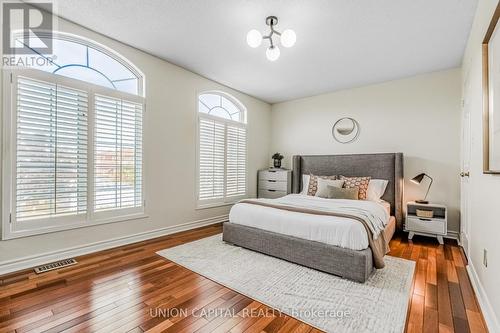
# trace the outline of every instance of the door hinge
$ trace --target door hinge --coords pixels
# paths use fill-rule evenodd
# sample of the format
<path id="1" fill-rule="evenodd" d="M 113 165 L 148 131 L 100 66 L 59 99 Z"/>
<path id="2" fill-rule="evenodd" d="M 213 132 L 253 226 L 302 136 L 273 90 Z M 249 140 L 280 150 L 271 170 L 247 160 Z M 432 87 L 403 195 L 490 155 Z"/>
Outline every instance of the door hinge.
<path id="1" fill-rule="evenodd" d="M 146 205 L 146 200 L 144 200 L 143 202 L 143 206 L 145 209 Z"/>
<path id="2" fill-rule="evenodd" d="M 10 212 L 9 217 L 9 223 L 12 224 L 12 215 Z"/>
<path id="3" fill-rule="evenodd" d="M 12 85 L 13 81 L 13 75 L 14 74 L 10 73 L 10 82 Z"/>

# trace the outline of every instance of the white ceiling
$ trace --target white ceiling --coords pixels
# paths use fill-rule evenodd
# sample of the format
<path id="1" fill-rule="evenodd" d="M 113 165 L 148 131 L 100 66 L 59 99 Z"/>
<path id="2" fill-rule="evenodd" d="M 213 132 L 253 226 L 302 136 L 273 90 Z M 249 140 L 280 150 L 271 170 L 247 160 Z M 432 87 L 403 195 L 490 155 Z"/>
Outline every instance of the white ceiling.
<path id="1" fill-rule="evenodd" d="M 152 54 L 223 84 L 272 103 L 353 87 L 396 79 L 422 73 L 460 66 L 472 22 L 477 0 L 166 0 L 64 0 L 56 2 L 59 15 L 91 29 Z M 246 45 L 246 33 L 253 28 L 266 33 L 265 17 L 269 15 L 276 15 L 279 19 L 278 30 L 293 28 L 297 35 L 297 44 L 289 49 L 281 48 L 281 57 L 275 62 L 269 62 L 265 56 L 265 45 L 254 50 Z"/>

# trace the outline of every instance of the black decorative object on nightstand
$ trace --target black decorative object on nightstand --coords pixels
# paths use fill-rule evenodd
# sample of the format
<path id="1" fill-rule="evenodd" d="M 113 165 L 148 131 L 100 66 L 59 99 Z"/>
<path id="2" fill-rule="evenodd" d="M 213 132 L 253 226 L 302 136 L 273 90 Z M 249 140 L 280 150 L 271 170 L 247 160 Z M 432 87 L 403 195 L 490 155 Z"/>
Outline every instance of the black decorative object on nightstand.
<path id="1" fill-rule="evenodd" d="M 278 152 L 276 152 L 276 153 L 272 155 L 273 162 L 274 168 L 281 168 L 281 160 L 285 157 Z"/>

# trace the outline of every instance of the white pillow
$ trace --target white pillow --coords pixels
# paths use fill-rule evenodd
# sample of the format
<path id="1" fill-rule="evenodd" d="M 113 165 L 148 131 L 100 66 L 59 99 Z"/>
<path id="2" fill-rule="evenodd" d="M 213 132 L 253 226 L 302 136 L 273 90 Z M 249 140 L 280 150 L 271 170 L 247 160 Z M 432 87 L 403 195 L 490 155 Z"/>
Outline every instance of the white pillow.
<path id="1" fill-rule="evenodd" d="M 303 175 L 302 180 L 302 191 L 299 193 L 302 195 L 307 195 L 309 186 L 310 175 Z"/>
<path id="2" fill-rule="evenodd" d="M 368 186 L 366 200 L 375 201 L 379 201 L 382 196 L 384 195 L 386 188 L 388 184 L 388 180 L 376 179 L 371 179 Z"/>
<path id="3" fill-rule="evenodd" d="M 330 190 L 329 192 L 328 186 L 334 186 L 332 187 L 342 188 L 344 184 L 344 180 L 339 180 L 323 179 L 318 177 L 317 182 L 317 190 L 315 194 L 316 197 L 328 198 L 329 194 Z"/>

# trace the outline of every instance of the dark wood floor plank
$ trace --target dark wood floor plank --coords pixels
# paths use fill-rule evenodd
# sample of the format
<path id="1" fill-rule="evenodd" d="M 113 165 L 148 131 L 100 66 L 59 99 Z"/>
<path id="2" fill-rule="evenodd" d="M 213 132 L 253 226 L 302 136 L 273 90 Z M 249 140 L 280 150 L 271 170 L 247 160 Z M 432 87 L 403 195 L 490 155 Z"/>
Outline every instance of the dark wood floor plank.
<path id="1" fill-rule="evenodd" d="M 245 317 L 249 315 L 254 310 L 258 309 L 261 305 L 262 304 L 256 301 L 252 301 L 251 303 L 237 313 L 237 316 L 235 316 L 227 320 L 216 328 L 214 329 L 213 333 L 222 333 L 230 331 L 231 329 L 242 321 L 243 321 Z"/>
<path id="2" fill-rule="evenodd" d="M 461 293 L 460 287 L 458 283 L 448 282 L 449 290 L 452 309 L 452 313 L 453 317 L 455 332 L 459 333 L 465 332 L 469 332 L 469 326 L 466 312 Z"/>
<path id="3" fill-rule="evenodd" d="M 407 332 L 412 333 L 421 333 L 423 330 L 424 303 L 424 297 L 415 293 L 414 293 L 412 298 L 410 308 L 411 306 L 410 316 L 408 320 Z"/>
<path id="4" fill-rule="evenodd" d="M 447 262 L 444 253 L 444 249 L 441 248 L 437 250 L 437 278 L 438 300 L 438 305 L 439 323 L 440 323 L 449 328 L 453 328 L 453 321 L 451 309 L 451 304 L 449 295 L 448 284 L 447 269 L 448 271 Z"/>
<path id="5" fill-rule="evenodd" d="M 414 286 L 413 293 L 422 296 L 426 295 L 425 294 L 426 276 L 427 264 L 427 260 L 425 259 L 417 258 L 416 272 L 415 277 L 415 281 Z"/>
<path id="6" fill-rule="evenodd" d="M 478 307 L 476 303 L 475 296 L 467 273 L 465 267 L 457 267 L 457 273 L 459 284 L 461 290 L 465 308 L 474 312 L 478 312 Z"/>
<path id="7" fill-rule="evenodd" d="M 438 312 L 437 309 L 436 309 L 425 307 L 424 313 L 423 328 L 423 332 L 428 333 L 434 332 L 438 332 L 439 330 Z"/>
<path id="8" fill-rule="evenodd" d="M 484 318 L 483 318 L 481 313 L 475 311 L 467 310 L 466 309 L 469 325 L 470 331 L 474 333 L 486 333 L 487 331 L 485 327 Z"/>
<path id="9" fill-rule="evenodd" d="M 55 332 L 128 332 L 132 333 L 149 332 L 264 332 L 268 333 L 301 332 L 319 332 L 312 327 L 192 272 L 157 255 L 156 251 L 220 233 L 221 225 L 215 225 L 120 247 L 78 257 L 78 265 L 38 275 L 29 269 L 0 277 L 0 333 Z M 416 270 L 407 318 L 406 332 L 487 332 L 485 324 L 465 268 L 467 263 L 462 250 L 455 242 L 447 240 L 444 246 L 438 245 L 435 239 L 417 236 L 409 242 L 405 234 L 397 233 L 390 243 L 390 255 L 416 261 Z M 235 316 L 183 316 L 153 317 L 151 308 L 198 310 L 229 310 Z"/>

